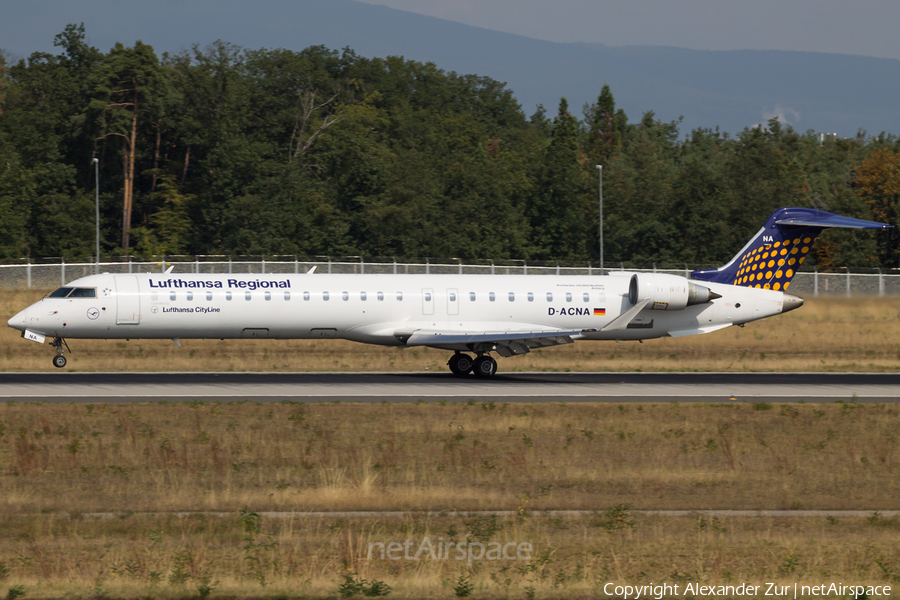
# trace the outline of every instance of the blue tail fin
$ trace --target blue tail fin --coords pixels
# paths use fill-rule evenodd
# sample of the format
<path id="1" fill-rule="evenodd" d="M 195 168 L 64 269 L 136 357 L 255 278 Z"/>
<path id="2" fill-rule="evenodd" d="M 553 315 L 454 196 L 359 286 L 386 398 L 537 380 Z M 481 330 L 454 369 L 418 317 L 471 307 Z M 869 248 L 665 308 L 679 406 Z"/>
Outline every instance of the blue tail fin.
<path id="1" fill-rule="evenodd" d="M 762 228 L 729 263 L 717 269 L 692 271 L 691 279 L 744 286 L 777 290 L 786 290 L 819 234 L 824 228 L 886 229 L 892 226 L 864 220 L 841 216 L 819 210 L 804 208 L 781 208 L 773 213 Z"/>

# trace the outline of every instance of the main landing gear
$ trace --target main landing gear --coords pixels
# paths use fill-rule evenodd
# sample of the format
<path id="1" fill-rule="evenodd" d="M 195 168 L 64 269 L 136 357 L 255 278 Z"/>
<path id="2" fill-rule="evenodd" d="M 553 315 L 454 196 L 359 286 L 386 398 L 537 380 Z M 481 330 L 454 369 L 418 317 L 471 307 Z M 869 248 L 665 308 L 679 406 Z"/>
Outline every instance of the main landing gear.
<path id="1" fill-rule="evenodd" d="M 52 360 L 54 366 L 58 368 L 62 368 L 66 366 L 67 361 L 64 355 L 63 347 L 70 352 L 72 352 L 63 338 L 57 337 L 50 343 L 50 347 L 55 347 L 57 354 Z"/>
<path id="2" fill-rule="evenodd" d="M 448 366 L 453 374 L 460 377 L 465 376 L 472 371 L 476 377 L 485 378 L 493 377 L 497 370 L 497 362 L 491 356 L 479 354 L 474 360 L 468 355 L 456 352 L 448 362 Z"/>

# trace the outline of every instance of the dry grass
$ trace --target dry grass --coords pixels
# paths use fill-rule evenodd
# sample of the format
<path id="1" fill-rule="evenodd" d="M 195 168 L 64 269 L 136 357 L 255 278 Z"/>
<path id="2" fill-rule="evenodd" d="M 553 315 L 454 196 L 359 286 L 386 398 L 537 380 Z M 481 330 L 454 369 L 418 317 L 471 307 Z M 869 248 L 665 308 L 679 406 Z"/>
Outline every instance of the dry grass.
<path id="1" fill-rule="evenodd" d="M 803 308 L 780 316 L 710 334 L 678 339 L 651 340 L 645 343 L 580 342 L 501 361 L 501 371 L 627 371 L 644 370 L 761 371 L 896 371 L 900 356 L 900 298 L 826 298 L 810 299 Z M 449 353 L 439 350 L 382 348 L 343 341 L 275 340 L 184 340 L 180 349 L 169 340 L 111 341 L 73 340 L 67 369 L 87 371 L 178 371 L 255 370 L 278 371 L 416 371 L 444 369 Z M 0 371 L 49 371 L 52 348 L 19 339 L 16 330 L 4 327 L 0 329 Z M 41 292 L 0 291 L 0 317 L 4 321 L 41 296 Z"/>
<path id="2" fill-rule="evenodd" d="M 245 505 L 259 511 L 306 510 L 515 510 L 525 499 L 532 509 L 599 509 L 624 502 L 640 509 L 896 509 L 900 490 L 900 443 L 896 431 L 898 412 L 896 405 L 854 404 L 627 404 L 444 404 L 196 403 L 67 405 L 6 404 L 0 407 L 1 512 L 51 512 L 215 510 L 234 511 Z"/>
<path id="3" fill-rule="evenodd" d="M 895 509 L 900 487 L 895 405 L 814 404 L 496 404 L 192 403 L 62 405 L 0 404 L 0 584 L 40 597 L 181 597 L 201 595 L 251 597 L 335 597 L 345 576 L 387 583 L 398 598 L 449 596 L 465 575 L 477 597 L 567 597 L 602 594 L 605 582 L 730 584 L 774 582 L 817 585 L 824 581 L 900 584 L 899 520 L 889 519 L 629 517 L 610 507 L 629 505 L 639 510 L 724 508 Z M 529 542 L 534 547 L 531 561 L 399 560 L 366 559 L 369 542 L 420 542 L 425 536 L 446 541 Z M 335 517 L 241 518 L 241 511 L 301 511 L 344 509 L 511 510 L 518 517 L 415 516 L 363 520 Z M 543 517 L 532 510 L 574 507 L 597 512 L 585 517 Z M 163 514 L 175 510 L 227 512 L 228 516 Z M 115 511 L 119 516 L 106 521 L 83 516 L 93 511 Z"/>
<path id="4" fill-rule="evenodd" d="M 683 594 L 686 582 L 718 585 L 771 582 L 812 585 L 835 582 L 899 586 L 900 554 L 896 542 L 900 521 L 889 519 L 678 518 L 622 517 L 615 511 L 582 517 L 461 518 L 419 517 L 373 520 L 307 518 L 242 520 L 239 512 L 224 518 L 196 515 L 184 518 L 124 516 L 107 522 L 88 518 L 63 519 L 49 515 L 1 520 L 0 554 L 7 572 L 6 587 L 23 586 L 31 597 L 196 597 L 209 590 L 213 597 L 336 597 L 345 577 L 383 582 L 392 587 L 391 598 L 452 597 L 461 577 L 467 577 L 475 598 L 539 597 L 543 598 L 606 597 L 602 590 L 608 582 L 638 584 L 679 584 Z M 376 549 L 368 560 L 369 543 L 413 541 L 412 555 L 426 536 L 434 541 L 532 543 L 531 560 L 459 561 L 453 553 L 450 559 L 385 560 Z"/>

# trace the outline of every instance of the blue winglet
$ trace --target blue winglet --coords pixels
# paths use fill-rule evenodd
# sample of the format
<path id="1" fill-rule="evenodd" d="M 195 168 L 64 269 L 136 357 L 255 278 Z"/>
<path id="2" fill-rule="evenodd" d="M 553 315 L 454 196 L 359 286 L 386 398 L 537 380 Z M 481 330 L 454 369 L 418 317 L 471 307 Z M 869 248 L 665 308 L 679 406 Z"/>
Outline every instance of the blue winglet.
<path id="1" fill-rule="evenodd" d="M 691 278 L 698 280 L 777 290 L 786 290 L 797 270 L 804 260 L 820 232 L 827 228 L 886 229 L 893 226 L 806 208 L 782 208 L 771 214 L 763 227 L 727 265 L 714 269 L 692 271 Z"/>

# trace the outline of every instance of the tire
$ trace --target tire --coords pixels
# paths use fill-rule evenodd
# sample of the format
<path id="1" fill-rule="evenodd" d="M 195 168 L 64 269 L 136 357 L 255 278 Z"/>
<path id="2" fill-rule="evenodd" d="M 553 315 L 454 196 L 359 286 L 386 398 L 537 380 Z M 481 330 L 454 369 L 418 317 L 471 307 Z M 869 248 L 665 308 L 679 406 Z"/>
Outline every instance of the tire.
<path id="1" fill-rule="evenodd" d="M 454 354 L 447 363 L 452 373 L 457 376 L 465 376 L 471 372 L 473 368 L 473 360 L 469 355 L 463 354 Z"/>
<path id="2" fill-rule="evenodd" d="M 67 360 L 63 355 L 56 355 L 52 360 L 54 367 L 61 368 L 65 367 Z"/>
<path id="3" fill-rule="evenodd" d="M 497 367 L 496 361 L 491 356 L 482 356 L 475 359 L 473 367 L 473 371 L 477 377 L 484 378 L 490 378 L 496 373 Z"/>

